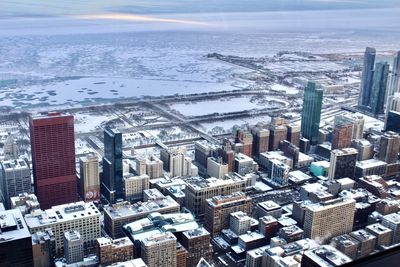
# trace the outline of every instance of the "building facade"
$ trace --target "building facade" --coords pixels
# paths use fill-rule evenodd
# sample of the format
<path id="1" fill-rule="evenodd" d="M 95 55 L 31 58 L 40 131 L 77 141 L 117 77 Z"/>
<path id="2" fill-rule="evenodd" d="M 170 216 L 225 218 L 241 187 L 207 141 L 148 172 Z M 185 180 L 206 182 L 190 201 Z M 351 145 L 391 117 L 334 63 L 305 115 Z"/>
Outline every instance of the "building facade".
<path id="1" fill-rule="evenodd" d="M 303 107 L 301 119 L 301 132 L 302 136 L 310 141 L 312 145 L 317 144 L 319 135 L 319 130 L 321 113 L 323 94 L 323 89 L 317 87 L 316 82 L 309 82 L 304 91 Z"/>

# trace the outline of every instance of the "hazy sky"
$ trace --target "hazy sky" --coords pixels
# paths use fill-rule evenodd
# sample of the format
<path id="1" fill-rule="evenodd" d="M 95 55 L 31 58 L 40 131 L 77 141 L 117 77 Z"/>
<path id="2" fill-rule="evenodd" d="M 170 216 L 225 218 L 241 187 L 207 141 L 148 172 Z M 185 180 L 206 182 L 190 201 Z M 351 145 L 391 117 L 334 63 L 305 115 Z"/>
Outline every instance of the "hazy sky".
<path id="1" fill-rule="evenodd" d="M 204 12 L 230 12 L 253 11 L 288 10 L 340 9 L 357 8 L 373 8 L 400 7 L 400 0 L 293 0 L 0 0 L 0 17 L 11 16 L 56 16 L 107 13 L 111 12 L 126 13 L 137 13 L 141 14 L 150 13 L 181 13 Z"/>

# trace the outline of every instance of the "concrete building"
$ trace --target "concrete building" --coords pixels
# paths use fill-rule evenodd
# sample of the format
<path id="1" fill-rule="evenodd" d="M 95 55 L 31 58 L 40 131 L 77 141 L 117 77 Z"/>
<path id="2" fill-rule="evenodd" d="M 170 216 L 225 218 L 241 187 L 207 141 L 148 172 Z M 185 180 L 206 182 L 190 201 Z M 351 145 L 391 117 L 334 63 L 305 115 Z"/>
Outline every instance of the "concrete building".
<path id="1" fill-rule="evenodd" d="M 373 252 L 375 248 L 377 238 L 372 234 L 368 232 L 363 229 L 349 233 L 351 234 L 348 234 L 359 242 L 358 258 L 362 258 L 367 256 Z"/>
<path id="2" fill-rule="evenodd" d="M 383 247 L 387 247 L 391 245 L 393 236 L 393 231 L 379 223 L 369 225 L 365 227 L 366 232 L 367 231 L 376 237 L 376 246 L 378 249 Z"/>
<path id="3" fill-rule="evenodd" d="M 125 196 L 125 200 L 130 201 L 137 201 L 142 199 L 143 197 L 143 191 L 149 189 L 149 183 L 150 177 L 146 174 L 141 175 L 139 176 L 131 174 L 127 174 L 129 175 L 124 175 L 123 179 L 124 179 Z"/>
<path id="4" fill-rule="evenodd" d="M 378 159 L 384 161 L 389 164 L 396 163 L 398 160 L 398 156 L 400 149 L 400 138 L 399 134 L 392 132 L 387 132 L 382 136 L 381 137 L 380 142 L 380 146 L 378 155 Z"/>
<path id="5" fill-rule="evenodd" d="M 32 241 L 33 263 L 33 267 L 48 267 L 52 266 L 53 256 L 55 253 L 55 240 L 54 235 L 50 229 L 43 232 L 37 232 L 32 235 Z"/>
<path id="6" fill-rule="evenodd" d="M 287 140 L 291 143 L 297 147 L 299 147 L 301 134 L 301 129 L 300 125 L 293 124 L 289 124 L 288 126 L 287 124 L 287 131 L 288 129 L 287 136 Z"/>
<path id="7" fill-rule="evenodd" d="M 259 232 L 263 235 L 264 235 L 268 242 L 269 242 L 272 237 L 275 237 L 278 230 L 278 221 L 275 217 L 268 215 L 259 218 Z"/>
<path id="8" fill-rule="evenodd" d="M 14 159 L 14 160 L 1 161 L 0 185 L 0 189 L 3 193 L 4 198 L 6 202 L 6 207 L 11 207 L 10 198 L 15 197 L 23 193 L 32 193 L 31 176 L 30 168 L 24 159 Z"/>
<path id="9" fill-rule="evenodd" d="M 353 260 L 357 259 L 360 242 L 358 241 L 354 238 L 347 234 L 345 234 L 332 238 L 331 243 L 333 247 L 334 247 L 349 257 Z"/>
<path id="10" fill-rule="evenodd" d="M 141 244 L 142 258 L 146 264 L 150 267 L 156 267 L 165 266 L 176 267 L 177 263 L 176 260 L 176 246 L 177 240 L 175 236 L 171 233 L 167 232 L 167 233 L 158 234 L 144 239 Z"/>
<path id="11" fill-rule="evenodd" d="M 197 162 L 199 164 L 204 168 L 206 168 L 208 163 L 207 164 L 207 159 L 213 155 L 213 152 L 217 150 L 217 148 L 213 145 L 205 140 L 200 140 L 202 141 L 197 141 L 194 143 L 195 149 L 195 162 Z"/>
<path id="12" fill-rule="evenodd" d="M 217 158 L 213 157 L 209 157 L 207 160 L 207 174 L 211 177 L 215 177 L 219 179 L 222 179 L 225 175 L 229 173 L 229 167 L 227 163 L 224 163 L 222 157 Z"/>
<path id="13" fill-rule="evenodd" d="M 330 166 L 328 177 L 330 181 L 331 180 L 348 177 L 349 178 L 354 178 L 358 151 L 353 148 L 345 148 L 343 149 L 338 149 L 331 151 Z"/>
<path id="14" fill-rule="evenodd" d="M 242 192 L 235 192 L 230 195 L 224 196 L 217 196 L 207 199 L 207 204 L 205 214 L 205 227 L 213 236 L 221 232 L 221 230 L 229 228 L 229 218 L 230 214 L 239 211 L 241 211 L 247 214 L 251 213 L 252 200 Z"/>
<path id="15" fill-rule="evenodd" d="M 140 176 L 141 175 L 147 174 L 148 175 L 150 179 L 154 179 L 159 178 L 163 176 L 163 162 L 159 159 L 153 155 L 148 158 L 139 158 L 135 160 L 136 162 L 136 174 Z"/>
<path id="16" fill-rule="evenodd" d="M 282 118 L 273 118 L 271 122 L 270 129 L 269 149 L 267 150 L 272 151 L 278 150 L 280 142 L 286 139 L 288 131 L 285 120 Z"/>
<path id="17" fill-rule="evenodd" d="M 55 206 L 50 209 L 44 211 L 42 210 L 37 210 L 33 213 L 25 215 L 25 220 L 31 232 L 31 233 L 42 232 L 46 231 L 47 229 L 51 229 L 54 235 L 55 243 L 56 255 L 62 255 L 64 247 L 64 233 L 66 229 L 73 229 L 79 231 L 79 232 L 84 242 L 84 248 L 94 247 L 95 240 L 101 236 L 100 217 L 100 213 L 94 204 L 90 202 L 86 203 L 81 201 L 74 203 Z"/>
<path id="18" fill-rule="evenodd" d="M 268 150 L 269 144 L 270 132 L 268 129 L 264 129 L 257 127 L 256 127 L 251 130 L 251 131 L 253 135 L 253 155 L 257 156 L 261 153 L 269 151 Z"/>
<path id="19" fill-rule="evenodd" d="M 187 262 L 189 255 L 187 250 L 178 242 L 177 243 L 176 254 L 176 258 L 177 265 L 175 266 L 180 267 L 186 267 L 188 263 Z"/>
<path id="20" fill-rule="evenodd" d="M 21 213 L 18 209 L 12 209 L 14 210 L 0 211 L 0 266 L 14 266 L 29 267 L 33 266 L 33 262 L 32 243 L 31 234 L 25 222 Z"/>
<path id="21" fill-rule="evenodd" d="M 281 151 L 268 151 L 270 152 L 262 153 L 260 154 L 259 159 L 260 166 L 266 169 L 268 169 L 269 163 L 270 160 L 275 159 L 276 159 L 289 166 L 292 168 L 293 168 L 293 160 L 290 158 L 284 155 L 285 154 Z"/>
<path id="22" fill-rule="evenodd" d="M 148 201 L 144 202 L 140 202 L 132 204 L 126 201 L 109 206 L 104 206 L 104 228 L 107 233 L 114 239 L 123 237 L 124 235 L 122 227 L 124 224 L 147 217 L 150 214 L 154 212 L 158 212 L 162 214 L 173 213 L 179 212 L 180 208 L 179 204 L 169 196 L 157 196 L 157 197 Z"/>
<path id="23" fill-rule="evenodd" d="M 211 198 L 215 196 L 224 196 L 229 195 L 235 192 L 244 192 L 246 185 L 246 179 L 241 177 L 233 176 L 230 178 L 223 179 L 210 178 L 206 179 L 199 177 L 194 177 L 186 181 L 187 183 L 185 190 L 185 206 L 200 219 L 204 217 L 205 209 L 206 211 L 207 202 L 206 200 Z"/>
<path id="24" fill-rule="evenodd" d="M 193 165 L 192 167 L 192 162 L 191 158 L 186 156 L 186 147 L 178 147 L 180 148 L 165 149 L 160 151 L 160 158 L 163 162 L 163 166 L 165 171 L 169 173 L 171 177 L 192 176 L 197 175 L 197 168 Z"/>
<path id="25" fill-rule="evenodd" d="M 252 157 L 253 145 L 253 136 L 249 131 L 241 130 L 243 129 L 238 129 L 236 132 L 236 143 L 239 143 L 243 145 L 243 151 L 242 153 L 249 157 Z"/>
<path id="26" fill-rule="evenodd" d="M 303 239 L 304 233 L 304 232 L 301 228 L 296 225 L 290 225 L 292 226 L 282 227 L 283 228 L 279 229 L 278 236 L 284 239 L 288 243 L 290 243 Z"/>
<path id="27" fill-rule="evenodd" d="M 271 216 L 272 216 L 277 219 L 278 219 L 281 217 L 282 211 L 282 207 L 278 204 L 275 202 L 271 200 L 268 201 L 257 203 L 257 211 L 258 217 Z"/>
<path id="28" fill-rule="evenodd" d="M 357 160 L 360 161 L 368 160 L 373 158 L 374 154 L 374 147 L 368 140 L 362 139 L 356 139 L 352 141 L 352 147 L 358 150 L 358 155 Z"/>
<path id="29" fill-rule="evenodd" d="M 375 159 L 368 159 L 370 160 L 358 161 L 356 162 L 355 175 L 357 177 L 361 177 L 373 175 L 380 175 L 384 176 L 386 174 L 387 168 L 387 163 L 383 161 Z"/>
<path id="30" fill-rule="evenodd" d="M 235 172 L 239 174 L 240 175 L 245 175 L 249 173 L 251 173 L 257 170 L 258 169 L 258 165 L 256 164 L 252 158 L 244 154 L 240 153 L 236 153 L 235 156 Z"/>
<path id="31" fill-rule="evenodd" d="M 94 154 L 90 154 L 80 158 L 79 162 L 80 164 L 80 173 L 79 186 L 81 198 L 86 202 L 92 201 L 96 202 L 100 201 L 101 194 L 100 189 L 101 182 L 100 184 L 99 165 L 99 161 L 98 157 Z"/>
<path id="32" fill-rule="evenodd" d="M 319 238 L 322 241 L 330 239 L 332 237 L 351 232 L 353 225 L 355 210 L 355 200 L 339 198 L 324 202 L 312 204 L 305 207 L 304 224 L 304 231 L 305 237 L 313 239 Z"/>
<path id="33" fill-rule="evenodd" d="M 25 215 L 30 213 L 35 210 L 40 209 L 40 204 L 37 199 L 36 195 L 33 194 L 23 193 L 15 197 L 10 198 L 11 208 L 12 209 L 18 209 L 21 211 L 22 215 Z"/>
<path id="34" fill-rule="evenodd" d="M 65 232 L 64 233 L 64 257 L 66 261 L 67 264 L 70 264 L 78 262 L 83 261 L 84 257 L 84 244 L 83 240 L 78 231 L 74 230 L 69 230 Z"/>
<path id="35" fill-rule="evenodd" d="M 128 261 L 134 259 L 134 247 L 132 241 L 127 237 L 112 240 L 114 239 L 103 237 L 96 239 L 96 254 L 98 258 L 101 265 L 106 266 L 118 262 Z"/>
<path id="36" fill-rule="evenodd" d="M 188 253 L 187 266 L 195 266 L 199 262 L 202 257 L 207 260 L 210 260 L 212 256 L 212 247 L 210 242 L 211 240 L 210 233 L 204 228 L 201 227 L 194 230 L 187 231 L 183 232 L 182 239 L 182 244 L 186 249 Z"/>
<path id="37" fill-rule="evenodd" d="M 4 159 L 5 160 L 11 160 L 18 159 L 19 155 L 19 150 L 16 142 L 12 135 L 12 134 L 9 133 L 5 142 L 4 143 L 3 151 Z"/>
<path id="38" fill-rule="evenodd" d="M 392 243 L 390 244 L 396 244 L 400 242 L 400 215 L 396 213 L 393 213 L 383 216 L 381 223 L 384 226 L 392 230 L 393 232 Z"/>
<path id="39" fill-rule="evenodd" d="M 346 119 L 341 116 L 335 116 L 334 123 L 333 133 L 332 138 L 332 150 L 337 149 L 347 148 L 351 146 L 352 137 L 353 133 L 353 126 L 352 122 Z"/>
<path id="40" fill-rule="evenodd" d="M 349 263 L 353 260 L 333 247 L 329 245 L 324 245 L 317 248 L 306 250 L 302 256 L 301 267 L 333 267 L 340 266 L 344 264 Z"/>
<path id="41" fill-rule="evenodd" d="M 284 186 L 288 185 L 289 174 L 290 168 L 289 166 L 275 159 L 273 159 L 269 161 L 268 174 L 269 178 L 274 182 L 280 185 Z"/>
<path id="42" fill-rule="evenodd" d="M 230 224 L 229 229 L 233 232 L 238 236 L 243 234 L 250 230 L 252 221 L 252 218 L 250 217 L 245 213 L 241 211 L 239 211 L 230 214 Z"/>

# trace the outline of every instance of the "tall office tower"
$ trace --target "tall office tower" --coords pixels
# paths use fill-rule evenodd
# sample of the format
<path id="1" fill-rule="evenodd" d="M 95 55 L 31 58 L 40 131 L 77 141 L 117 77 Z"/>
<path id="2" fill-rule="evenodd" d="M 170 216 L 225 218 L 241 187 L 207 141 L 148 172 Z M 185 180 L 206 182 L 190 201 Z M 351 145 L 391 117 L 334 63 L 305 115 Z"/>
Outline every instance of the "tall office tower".
<path id="1" fill-rule="evenodd" d="M 32 242 L 31 235 L 27 226 L 21 213 L 18 209 L 12 209 L 14 210 L 0 211 L 0 266 L 16 266 L 29 267 L 33 266 Z"/>
<path id="2" fill-rule="evenodd" d="M 45 230 L 45 231 L 32 234 L 32 241 L 33 263 L 33 267 L 48 267 L 52 266 L 53 262 L 53 258 L 55 246 L 55 240 L 54 235 L 50 229 Z"/>
<path id="3" fill-rule="evenodd" d="M 100 188 L 99 165 L 99 161 L 98 157 L 94 154 L 88 154 L 87 156 L 81 157 L 79 161 L 80 165 L 80 194 L 83 200 L 87 202 L 90 201 L 100 201 Z"/>
<path id="4" fill-rule="evenodd" d="M 235 153 L 232 149 L 232 147 L 230 142 L 228 139 L 224 139 L 223 142 L 222 148 L 218 150 L 220 156 L 222 157 L 224 162 L 228 164 L 228 171 L 230 172 L 234 171 L 235 157 Z"/>
<path id="5" fill-rule="evenodd" d="M 182 244 L 186 249 L 188 253 L 187 266 L 196 266 L 202 257 L 207 260 L 211 259 L 212 255 L 211 239 L 210 234 L 207 230 L 202 227 L 196 229 L 183 232 L 182 237 Z"/>
<path id="6" fill-rule="evenodd" d="M 233 176 L 232 177 L 224 180 L 215 178 L 211 178 L 205 179 L 200 177 L 196 177 L 188 180 L 185 190 L 185 206 L 194 214 L 200 219 L 204 217 L 207 204 L 206 200 L 211 198 L 215 196 L 224 196 L 229 195 L 235 192 L 244 192 L 246 185 L 246 179 L 241 177 Z"/>
<path id="7" fill-rule="evenodd" d="M 215 149 L 210 143 L 205 140 L 201 140 L 203 141 L 197 141 L 194 143 L 195 149 L 195 161 L 203 167 L 206 168 L 207 166 L 207 158 L 212 156 L 213 153 Z"/>
<path id="8" fill-rule="evenodd" d="M 224 163 L 222 157 L 217 158 L 211 157 L 209 157 L 207 161 L 207 174 L 211 177 L 215 177 L 221 179 L 225 177 L 225 175 L 229 173 L 229 167 L 227 163 Z"/>
<path id="9" fill-rule="evenodd" d="M 67 263 L 70 264 L 78 262 L 83 261 L 84 255 L 84 243 L 82 238 L 78 231 L 74 230 L 69 230 L 65 232 L 64 233 L 64 256 L 66 260 Z"/>
<path id="10" fill-rule="evenodd" d="M 207 199 L 207 205 L 205 213 L 205 226 L 208 231 L 214 236 L 219 233 L 224 229 L 229 228 L 229 217 L 231 213 L 239 211 L 245 212 L 246 214 L 250 214 L 251 210 L 252 201 L 250 197 L 246 196 L 244 192 L 235 192 L 230 195 L 224 196 L 217 196 Z"/>
<path id="11" fill-rule="evenodd" d="M 363 66 L 361 82 L 360 87 L 360 91 L 358 103 L 359 106 L 369 106 L 371 97 L 372 85 L 373 84 L 374 68 L 376 54 L 376 50 L 373 48 L 367 47 L 365 51 L 364 58 L 364 62 Z"/>
<path id="12" fill-rule="evenodd" d="M 301 132 L 302 136 L 310 141 L 312 145 L 318 144 L 319 130 L 321 113 L 323 94 L 323 89 L 318 87 L 315 82 L 308 82 L 308 84 L 304 91 L 303 107 L 301 121 Z"/>
<path id="13" fill-rule="evenodd" d="M 136 168 L 135 170 L 136 174 L 140 176 L 146 174 L 148 175 L 150 179 L 162 178 L 163 174 L 163 162 L 159 159 L 153 155 L 148 158 L 138 158 L 135 160 L 136 164 Z"/>
<path id="14" fill-rule="evenodd" d="M 104 152 L 103 163 L 102 186 L 102 193 L 110 203 L 115 203 L 118 198 L 123 198 L 123 174 L 122 151 L 122 134 L 119 130 L 107 128 L 104 132 Z"/>
<path id="15" fill-rule="evenodd" d="M 267 129 L 261 129 L 257 127 L 256 127 L 252 129 L 253 139 L 253 155 L 257 156 L 261 153 L 269 151 L 268 150 L 270 134 L 270 131 Z"/>
<path id="16" fill-rule="evenodd" d="M 45 115 L 36 116 L 30 117 L 30 133 L 34 182 L 35 192 L 43 209 L 47 209 L 52 206 L 78 201 L 77 183 L 75 161 L 74 119 L 72 115 L 65 115 L 58 113 L 50 113 Z"/>
<path id="17" fill-rule="evenodd" d="M 356 204 L 355 200 L 339 198 L 324 202 L 307 205 L 305 208 L 304 223 L 304 231 L 305 237 L 313 239 L 318 239 L 322 242 L 328 240 L 332 237 L 352 232 Z"/>
<path id="18" fill-rule="evenodd" d="M 269 161 L 268 166 L 268 176 L 276 183 L 280 185 L 284 186 L 288 185 L 288 180 L 290 168 L 289 166 L 276 159 L 273 159 Z"/>
<path id="19" fill-rule="evenodd" d="M 239 129 L 236 134 L 236 142 L 244 144 L 243 145 L 243 154 L 244 154 L 250 157 L 252 156 L 253 144 L 253 136 L 250 132 Z"/>
<path id="20" fill-rule="evenodd" d="M 178 147 L 180 148 L 166 149 L 160 151 L 160 157 L 163 162 L 164 169 L 169 173 L 171 177 L 192 176 L 193 174 L 191 158 L 186 156 L 186 147 Z"/>
<path id="21" fill-rule="evenodd" d="M 6 160 L 17 159 L 19 156 L 19 151 L 16 142 L 11 134 L 9 134 L 4 144 L 3 152 L 5 161 Z"/>
<path id="22" fill-rule="evenodd" d="M 385 131 L 390 131 L 400 133 L 400 112 L 392 111 L 388 111 L 385 122 Z"/>
<path id="23" fill-rule="evenodd" d="M 100 211 L 95 207 L 93 203 L 86 203 L 82 201 L 80 202 L 72 203 L 63 205 L 55 206 L 45 211 L 41 210 L 37 210 L 33 213 L 25 215 L 25 220 L 31 233 L 42 232 L 51 229 L 54 235 L 55 241 L 55 251 L 57 256 L 61 256 L 64 248 L 64 232 L 68 229 L 78 230 L 84 242 L 85 249 L 86 248 L 94 247 L 95 240 L 101 236 L 100 215 Z"/>
<path id="24" fill-rule="evenodd" d="M 394 59 L 394 60 L 390 77 L 388 95 L 388 97 L 392 96 L 394 93 L 399 92 L 400 92 L 400 51 L 398 51 Z"/>
<path id="25" fill-rule="evenodd" d="M 374 146 L 368 140 L 360 139 L 356 139 L 352 141 L 352 147 L 358 150 L 358 155 L 357 160 L 360 161 L 368 160 L 373 158 L 374 154 Z"/>
<path id="26" fill-rule="evenodd" d="M 337 115 L 338 119 L 339 120 L 344 124 L 349 123 L 353 125 L 352 139 L 362 139 L 363 137 L 364 126 L 365 120 L 363 115 L 351 114 L 347 114 L 343 115 Z"/>
<path id="27" fill-rule="evenodd" d="M 301 128 L 299 125 L 291 124 L 289 125 L 287 125 L 288 132 L 287 133 L 287 140 L 294 145 L 298 147 L 299 147 L 301 134 Z"/>
<path id="28" fill-rule="evenodd" d="M 278 149 L 281 141 L 286 140 L 287 136 L 287 131 L 288 131 L 285 120 L 282 118 L 273 118 L 270 127 L 269 152 L 270 151 L 274 151 Z"/>
<path id="29" fill-rule="evenodd" d="M 0 166 L 1 164 L 0 176 L 3 184 L 0 184 L 0 188 L 3 193 L 7 207 L 11 207 L 10 198 L 15 197 L 23 193 L 32 193 L 31 178 L 31 173 L 28 164 L 22 159 L 16 159 L 14 160 L 1 161 Z"/>
<path id="30" fill-rule="evenodd" d="M 380 62 L 376 64 L 373 78 L 373 82 L 371 92 L 370 102 L 369 106 L 370 106 L 372 112 L 376 115 L 385 113 L 384 112 L 385 100 L 385 96 L 387 92 L 387 87 L 389 71 L 389 64 L 386 62 Z"/>
<path id="31" fill-rule="evenodd" d="M 149 237 L 144 238 L 141 243 L 142 258 L 148 267 L 159 267 L 161 266 L 176 267 L 176 249 L 177 239 L 171 232 L 167 232 L 153 235 Z"/>
<path id="32" fill-rule="evenodd" d="M 280 142 L 280 150 L 283 151 L 284 155 L 285 156 L 292 160 L 293 164 L 292 163 L 293 167 L 298 167 L 299 157 L 300 150 L 298 147 L 286 140 Z"/>
<path id="33" fill-rule="evenodd" d="M 347 120 L 341 116 L 335 116 L 333 133 L 332 140 L 332 150 L 335 149 L 340 149 L 344 148 L 351 147 L 351 144 L 353 132 L 353 124 L 348 120 Z"/>
<path id="34" fill-rule="evenodd" d="M 330 167 L 328 175 L 328 179 L 331 181 L 335 179 L 344 178 L 349 178 L 353 179 L 355 174 L 355 169 L 358 153 L 357 149 L 351 148 L 345 148 L 343 149 L 338 149 L 331 151 L 330 163 Z"/>
<path id="35" fill-rule="evenodd" d="M 378 156 L 379 160 L 385 161 L 385 162 L 389 164 L 396 163 L 398 159 L 398 157 L 400 146 L 400 138 L 399 134 L 392 132 L 387 132 L 382 136 L 381 137 L 380 142 L 380 146 Z"/>

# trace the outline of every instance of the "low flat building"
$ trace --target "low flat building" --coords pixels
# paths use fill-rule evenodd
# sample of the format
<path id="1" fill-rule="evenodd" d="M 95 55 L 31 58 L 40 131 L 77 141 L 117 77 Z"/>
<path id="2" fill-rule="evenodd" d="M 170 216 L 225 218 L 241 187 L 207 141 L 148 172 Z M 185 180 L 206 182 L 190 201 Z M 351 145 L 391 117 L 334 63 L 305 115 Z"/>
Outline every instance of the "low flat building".
<path id="1" fill-rule="evenodd" d="M 370 159 L 362 161 L 357 161 L 356 164 L 356 168 L 355 173 L 356 177 L 362 177 L 372 175 L 385 175 L 387 170 L 387 163 L 383 161 L 376 159 Z"/>

